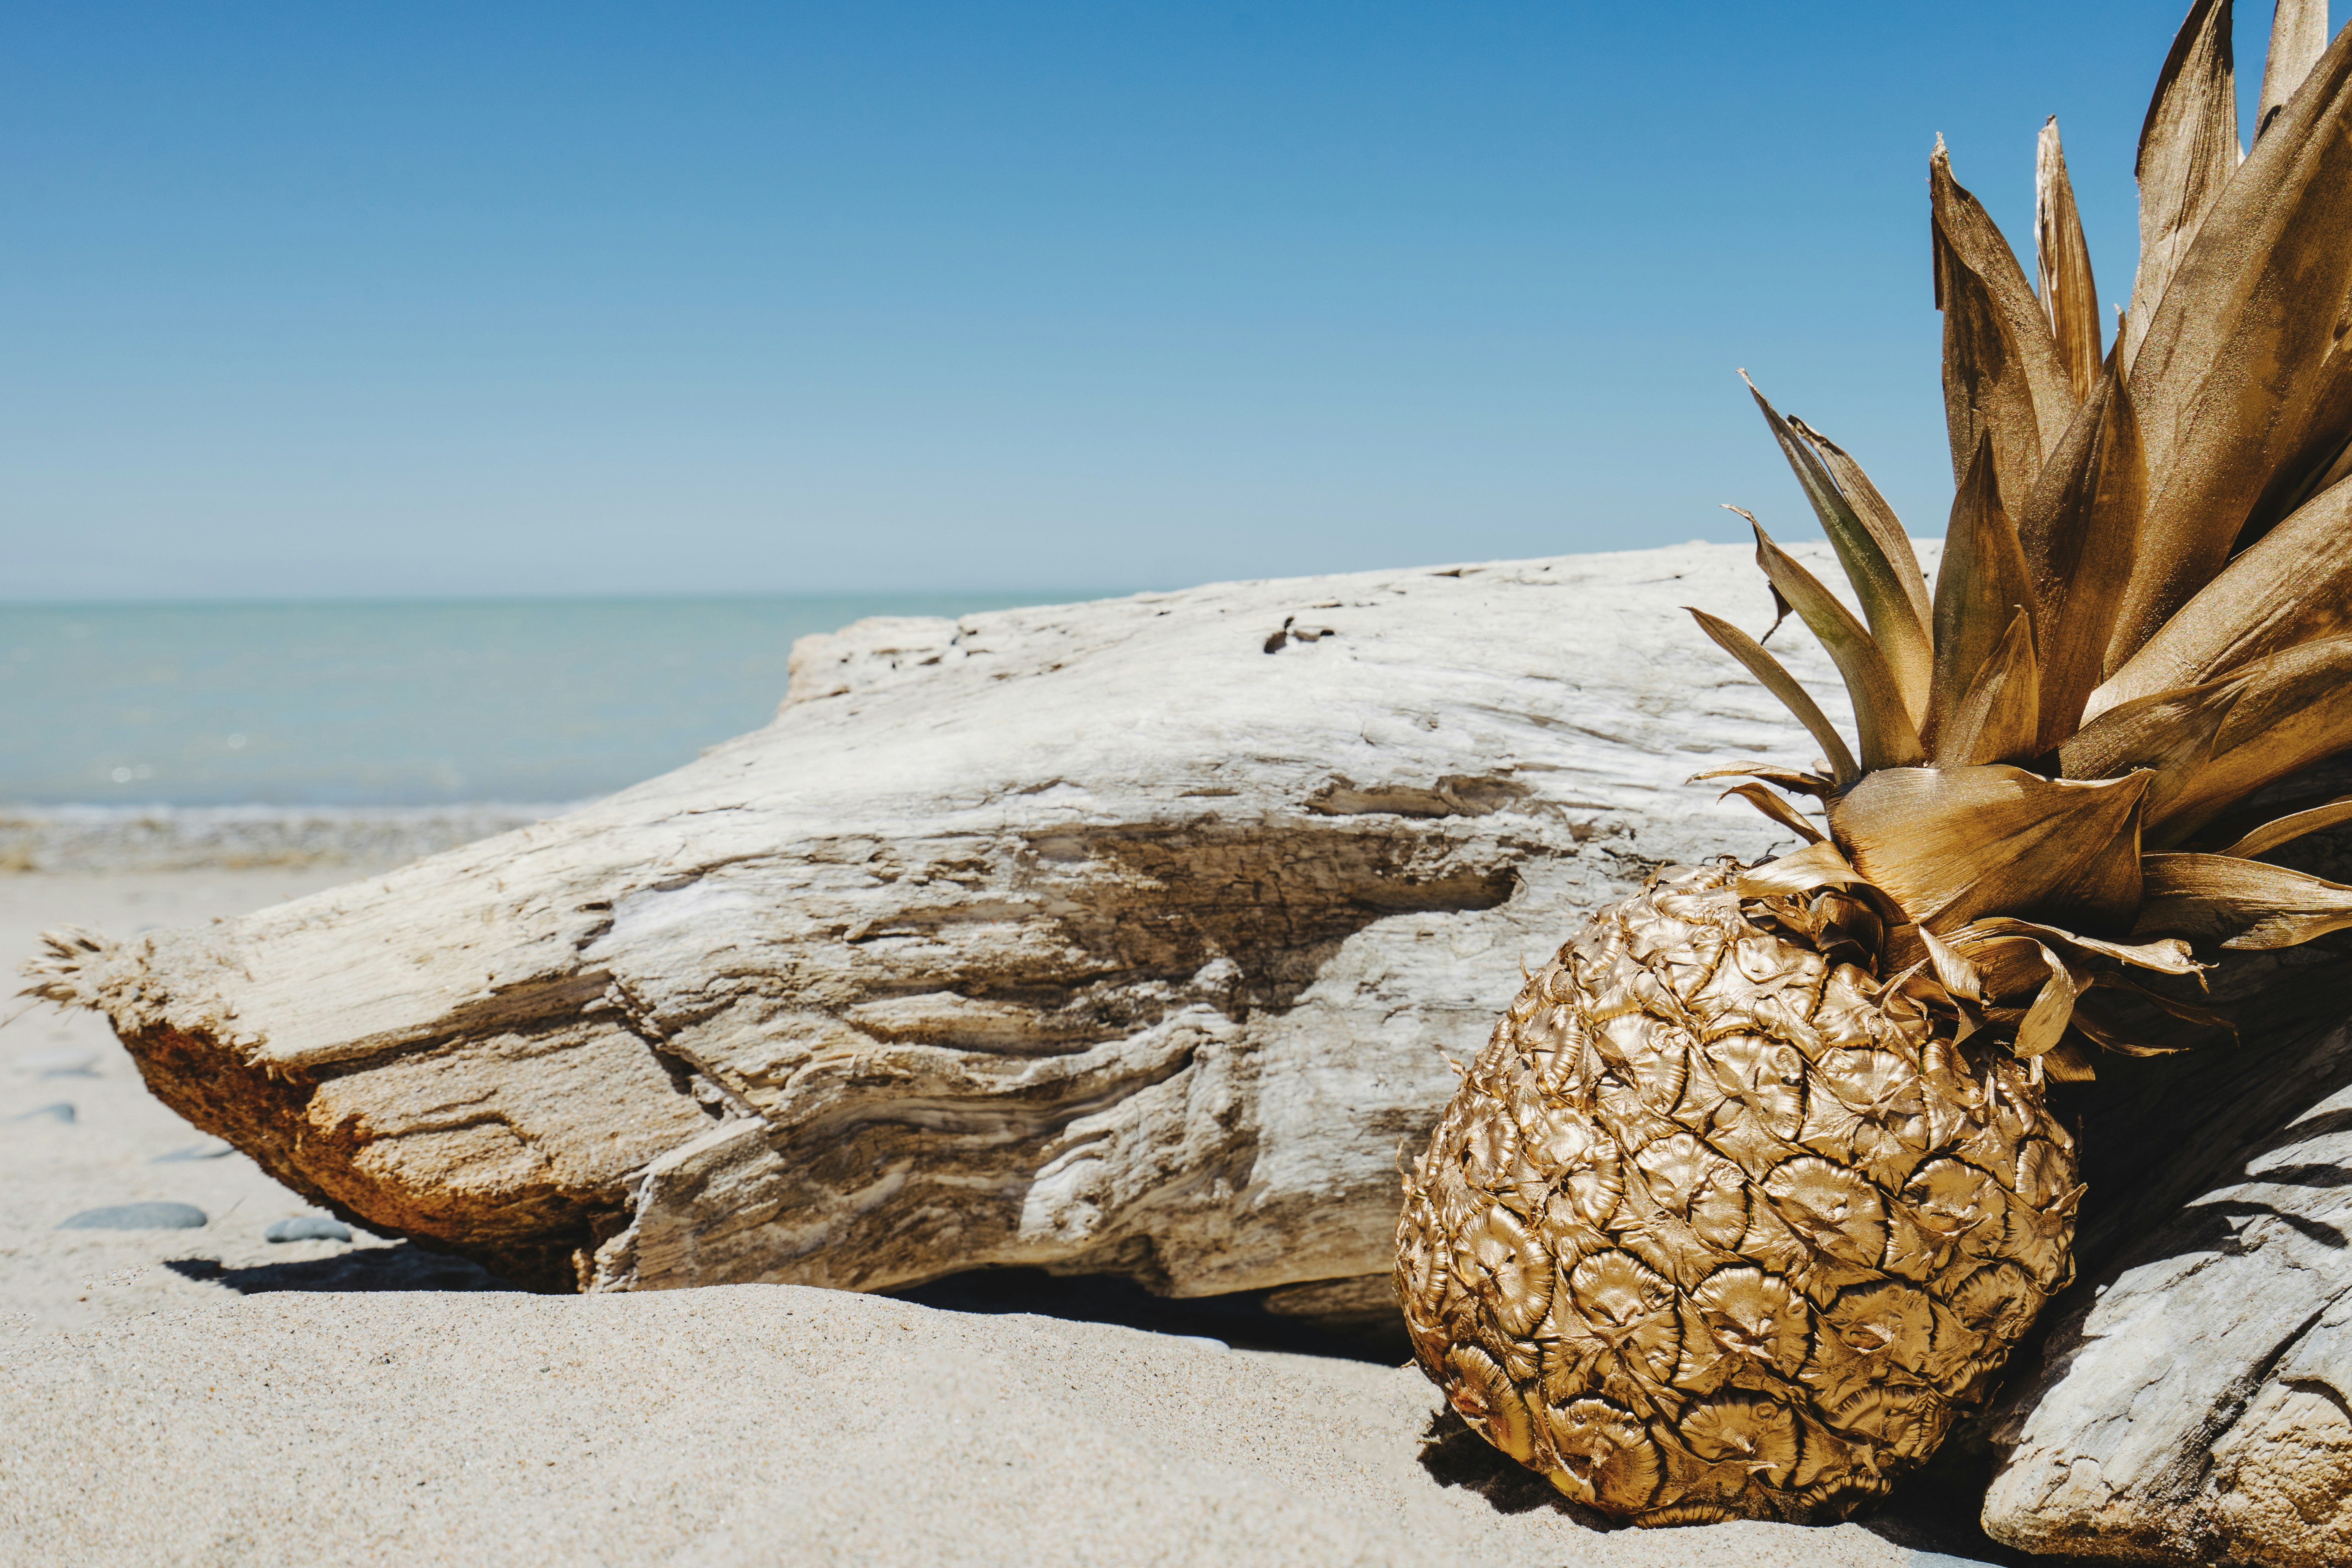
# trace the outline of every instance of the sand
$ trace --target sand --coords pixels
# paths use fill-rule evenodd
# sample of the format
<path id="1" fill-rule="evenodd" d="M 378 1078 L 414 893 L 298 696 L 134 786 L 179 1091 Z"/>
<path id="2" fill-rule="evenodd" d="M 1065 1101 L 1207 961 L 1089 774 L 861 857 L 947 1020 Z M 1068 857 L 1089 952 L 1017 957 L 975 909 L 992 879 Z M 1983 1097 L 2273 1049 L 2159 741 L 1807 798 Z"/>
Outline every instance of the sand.
<path id="1" fill-rule="evenodd" d="M 1597 1531 L 1555 1502 L 1548 1488 L 1438 1419 L 1433 1390 L 1414 1370 L 1357 1360 L 1224 1347 L 1215 1341 L 1038 1315 L 983 1315 L 782 1285 L 568 1299 L 509 1293 L 477 1268 L 380 1238 L 270 1244 L 269 1223 L 312 1211 L 240 1156 L 157 1160 L 212 1144 L 151 1098 L 100 1022 L 42 1010 L 0 1032 L 0 1562 L 68 1564 L 394 1563 L 1475 1563 L 1922 1568 L 1972 1560 L 1913 1550 L 1918 1527 L 1898 1520 L 1812 1531 L 1751 1523 L 1667 1531 Z M 41 925 L 77 921 L 119 934 L 243 910 L 349 878 L 350 869 L 0 877 L 0 956 L 13 968 Z M 82 1209 L 141 1201 L 193 1203 L 210 1216 L 201 1230 L 111 1232 L 53 1228 Z"/>

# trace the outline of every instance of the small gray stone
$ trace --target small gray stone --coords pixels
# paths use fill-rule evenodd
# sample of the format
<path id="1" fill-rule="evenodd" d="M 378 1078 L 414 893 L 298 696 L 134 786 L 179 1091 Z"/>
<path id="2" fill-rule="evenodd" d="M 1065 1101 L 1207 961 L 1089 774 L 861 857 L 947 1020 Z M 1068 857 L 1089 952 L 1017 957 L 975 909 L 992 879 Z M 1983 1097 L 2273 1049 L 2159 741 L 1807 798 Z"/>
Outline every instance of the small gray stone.
<path id="1" fill-rule="evenodd" d="M 169 1202 L 145 1202 L 86 1210 L 60 1223 L 58 1229 L 189 1229 L 204 1227 L 208 1222 L 205 1212 L 194 1205 Z"/>
<path id="2" fill-rule="evenodd" d="M 149 1163 L 175 1163 L 213 1160 L 227 1156 L 236 1152 L 234 1146 L 225 1142 L 215 1141 L 205 1143 L 188 1146 L 153 1156 Z"/>
<path id="3" fill-rule="evenodd" d="M 326 1240 L 348 1243 L 352 1238 L 351 1230 L 341 1222 L 326 1216 L 304 1215 L 280 1220 L 270 1225 L 265 1232 L 265 1239 L 272 1244 L 310 1240 Z"/>
<path id="4" fill-rule="evenodd" d="M 20 1114 L 8 1120 L 20 1122 L 46 1117 L 62 1124 L 74 1124 L 78 1120 L 77 1109 L 69 1102 L 56 1102 Z"/>
<path id="5" fill-rule="evenodd" d="M 58 1049 L 29 1054 L 17 1058 L 16 1064 L 17 1070 L 41 1077 L 97 1077 L 95 1069 L 100 1058 L 95 1052 L 72 1049 Z"/>

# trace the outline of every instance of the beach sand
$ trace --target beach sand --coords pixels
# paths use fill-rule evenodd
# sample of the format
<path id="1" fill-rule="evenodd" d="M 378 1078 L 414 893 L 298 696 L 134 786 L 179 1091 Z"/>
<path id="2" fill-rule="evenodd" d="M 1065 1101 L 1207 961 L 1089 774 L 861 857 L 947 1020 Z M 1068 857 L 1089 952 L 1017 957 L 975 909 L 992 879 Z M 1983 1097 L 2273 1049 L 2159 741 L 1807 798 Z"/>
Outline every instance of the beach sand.
<path id="1" fill-rule="evenodd" d="M 983 1315 L 782 1285 L 552 1299 L 511 1292 L 473 1266 L 383 1238 L 268 1243 L 267 1226 L 313 1210 L 154 1101 L 101 1020 L 38 1008 L 0 1030 L 0 1562 L 69 1564 L 388 1563 L 1475 1563 L 1922 1568 L 1977 1560 L 1913 1550 L 1933 1538 L 1903 1520 L 1814 1531 L 1751 1523 L 1670 1531 L 1595 1531 L 1553 1501 L 1549 1489 L 1439 1418 L 1434 1392 L 1415 1370 L 1358 1360 L 1226 1348 L 1215 1341 L 1029 1314 Z M 45 926 L 79 922 L 118 936 L 252 909 L 362 874 L 341 868 L 0 877 L 0 952 L 12 973 Z M 140 1201 L 195 1205 L 208 1223 L 182 1230 L 57 1230 L 82 1210 Z"/>

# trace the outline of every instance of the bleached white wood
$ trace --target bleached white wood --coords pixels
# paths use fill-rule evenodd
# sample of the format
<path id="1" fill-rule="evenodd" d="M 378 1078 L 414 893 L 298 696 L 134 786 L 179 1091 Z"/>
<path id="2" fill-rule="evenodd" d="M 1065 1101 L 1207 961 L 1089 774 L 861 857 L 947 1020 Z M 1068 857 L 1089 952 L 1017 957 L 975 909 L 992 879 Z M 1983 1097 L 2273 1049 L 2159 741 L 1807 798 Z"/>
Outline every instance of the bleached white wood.
<path id="1" fill-rule="evenodd" d="M 2238 1562 L 2314 1568 L 2352 1562 L 2352 1026 L 2341 1026 L 2279 1051 L 2260 1078 L 2233 1095 L 2204 1099 L 2173 1143 L 2192 1152 L 2201 1139 L 2224 1150 L 2221 1173 L 2157 1224 L 2051 1324 L 2038 1364 L 2022 1368 L 1992 1428 L 2000 1466 L 1983 1506 L 1984 1527 L 1996 1538 L 2028 1550 L 2161 1563 Z M 2284 1099 L 2287 1114 L 2260 1114 Z"/>
<path id="2" fill-rule="evenodd" d="M 619 1289 L 756 1279 L 882 1289 L 987 1262 L 1121 1270 L 1186 1295 L 1384 1272 L 1390 1263 L 1399 1152 L 1420 1140 L 1521 973 L 1655 864 L 1760 851 L 1788 836 L 1689 774 L 1738 758 L 1809 763 L 1811 740 L 1679 611 L 1696 604 L 1761 631 L 1769 599 L 1745 548 L 1694 544 L 1661 550 L 1234 584 L 948 620 L 879 619 L 801 643 L 778 720 L 678 771 L 576 812 L 216 927 L 65 947 L 41 977 L 49 995 L 105 1009 L 162 1095 L 300 1188 L 374 1225 L 444 1240 L 529 1279 Z M 1772 644 L 1843 724 L 1847 710 L 1824 658 L 1793 622 Z M 1798 552 L 1832 575 L 1825 546 Z"/>

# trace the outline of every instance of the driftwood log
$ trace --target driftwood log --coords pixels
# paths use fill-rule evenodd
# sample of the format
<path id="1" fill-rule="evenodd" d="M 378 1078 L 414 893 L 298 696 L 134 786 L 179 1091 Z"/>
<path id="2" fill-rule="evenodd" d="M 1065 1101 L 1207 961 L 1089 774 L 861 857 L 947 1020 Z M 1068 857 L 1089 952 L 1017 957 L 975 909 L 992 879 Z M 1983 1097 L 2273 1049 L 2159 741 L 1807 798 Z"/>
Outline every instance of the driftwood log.
<path id="1" fill-rule="evenodd" d="M 1976 1432 L 1990 1478 L 1981 1516 L 1994 1537 L 2032 1551 L 2152 1563 L 2258 1563 L 2280 1568 L 2328 1568 L 2352 1562 L 2352 931 L 2268 954 L 2228 955 L 2213 977 L 2214 999 L 2238 1022 L 2238 1043 L 2158 1060 L 2102 1066 L 2100 1084 L 2077 1090 L 2088 1184 L 2077 1247 L 2084 1278 L 2047 1312 L 2000 1404 Z M 2299 843 L 2276 858 L 2337 881 L 2352 880 L 2352 833 L 2340 828 Z M 2352 790 L 2352 769 L 2338 762 L 2318 784 Z"/>
<path id="2" fill-rule="evenodd" d="M 1387 1273 L 1402 1149 L 1419 1142 L 1497 1010 L 1591 905 L 1622 895 L 1654 866 L 1794 840 L 1687 775 L 1740 757 L 1806 763 L 1811 744 L 1676 608 L 1696 603 L 1761 626 L 1768 601 L 1744 548 L 1697 545 L 1548 561 L 1256 583 L 963 618 L 868 621 L 795 648 L 791 691 L 772 725 L 593 806 L 240 920 L 121 942 L 72 935 L 37 978 L 45 995 L 106 1010 L 158 1096 L 306 1195 L 372 1227 L 426 1238 L 541 1288 L 606 1290 L 770 1280 L 878 1290 L 990 1263 L 1121 1273 L 1186 1296 Z M 1833 673 L 1806 638 L 1780 649 L 1843 720 Z"/>
<path id="3" fill-rule="evenodd" d="M 1993 1430 L 2001 1463 L 1984 1504 L 1984 1525 L 1997 1538 L 2023 1548 L 2162 1563 L 2244 1562 L 2294 1568 L 2326 1568 L 2352 1562 L 2352 1029 L 2337 1027 L 2313 1042 L 2294 1061 L 2328 1087 L 2232 1162 L 2238 1168 L 2183 1206 L 2060 1311 L 2046 1331 L 2040 1363 L 2021 1375 Z"/>

